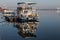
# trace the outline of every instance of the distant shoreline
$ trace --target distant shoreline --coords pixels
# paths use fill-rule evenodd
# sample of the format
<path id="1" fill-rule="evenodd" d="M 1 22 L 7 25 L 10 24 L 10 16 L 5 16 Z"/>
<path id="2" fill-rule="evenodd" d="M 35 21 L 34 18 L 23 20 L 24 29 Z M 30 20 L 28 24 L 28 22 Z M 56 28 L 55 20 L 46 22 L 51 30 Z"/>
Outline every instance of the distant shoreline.
<path id="1" fill-rule="evenodd" d="M 37 10 L 52 10 L 50 11 L 55 10 L 57 11 L 58 10 L 60 11 L 60 9 L 36 9 Z"/>

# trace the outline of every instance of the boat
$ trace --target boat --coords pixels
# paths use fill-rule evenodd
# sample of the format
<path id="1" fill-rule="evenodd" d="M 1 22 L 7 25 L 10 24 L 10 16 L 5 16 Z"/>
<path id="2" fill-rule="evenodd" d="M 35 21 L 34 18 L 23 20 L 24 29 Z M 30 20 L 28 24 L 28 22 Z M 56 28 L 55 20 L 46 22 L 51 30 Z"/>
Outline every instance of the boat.
<path id="1" fill-rule="evenodd" d="M 13 21 L 11 20 L 15 17 L 14 14 L 15 14 L 14 10 L 4 9 L 3 12 L 3 16 L 4 16 L 6 20 L 11 21 Z"/>
<path id="2" fill-rule="evenodd" d="M 19 2 L 18 1 L 17 6 L 18 4 L 17 11 L 18 20 L 22 21 L 21 20 L 25 21 L 23 20 L 37 20 L 38 19 L 38 15 L 36 11 L 36 8 L 33 6 L 37 3 L 27 2 Z"/>

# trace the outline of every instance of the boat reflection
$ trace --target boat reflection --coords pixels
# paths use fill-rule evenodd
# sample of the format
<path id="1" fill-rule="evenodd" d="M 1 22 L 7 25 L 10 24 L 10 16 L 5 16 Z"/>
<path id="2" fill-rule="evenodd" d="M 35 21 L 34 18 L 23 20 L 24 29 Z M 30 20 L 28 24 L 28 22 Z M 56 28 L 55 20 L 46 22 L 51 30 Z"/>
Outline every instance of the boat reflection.
<path id="1" fill-rule="evenodd" d="M 23 23 L 15 23 L 15 25 L 18 30 L 18 34 L 24 38 L 27 38 L 36 37 L 36 30 L 39 23 L 37 22 L 23 22 L 25 23 L 21 22 Z"/>

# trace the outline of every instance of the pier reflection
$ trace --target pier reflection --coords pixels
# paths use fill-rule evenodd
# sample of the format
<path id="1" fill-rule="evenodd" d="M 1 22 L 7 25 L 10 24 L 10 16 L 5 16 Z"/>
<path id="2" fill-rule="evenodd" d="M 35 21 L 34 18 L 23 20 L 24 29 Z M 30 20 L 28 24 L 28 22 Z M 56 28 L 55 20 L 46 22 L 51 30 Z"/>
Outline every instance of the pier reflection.
<path id="1" fill-rule="evenodd" d="M 18 34 L 24 38 L 27 38 L 36 37 L 36 32 L 39 22 L 22 22 L 20 23 L 16 23 L 14 24 L 15 26 L 18 30 Z"/>

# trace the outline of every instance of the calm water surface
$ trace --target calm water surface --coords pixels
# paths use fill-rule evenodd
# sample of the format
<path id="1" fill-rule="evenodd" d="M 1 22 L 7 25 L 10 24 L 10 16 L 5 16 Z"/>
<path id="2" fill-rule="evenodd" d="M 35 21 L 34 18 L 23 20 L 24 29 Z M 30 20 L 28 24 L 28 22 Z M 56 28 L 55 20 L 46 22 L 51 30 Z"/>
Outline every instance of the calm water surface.
<path id="1" fill-rule="evenodd" d="M 27 24 L 24 23 L 20 24 L 20 26 L 23 25 L 27 25 L 25 24 L 31 25 L 29 26 L 34 25 L 36 26 L 36 30 L 34 35 L 28 38 L 25 38 L 29 36 L 27 35 L 24 36 L 24 34 L 20 34 L 22 33 L 18 30 L 22 30 L 18 27 L 15 27 L 18 25 L 14 23 L 2 22 L 5 21 L 4 18 L 1 18 L 3 16 L 0 14 L 1 15 L 0 19 L 1 20 L 0 23 L 0 40 L 60 40 L 60 13 L 58 13 L 55 11 L 38 11 L 39 15 L 39 20 L 38 18 L 39 22 L 35 24 L 34 23 L 30 24 L 32 23 L 25 23 Z"/>

